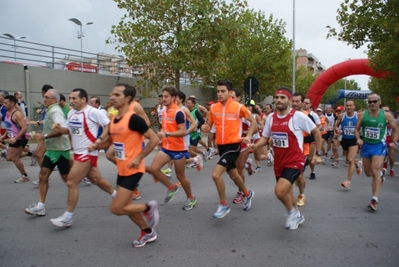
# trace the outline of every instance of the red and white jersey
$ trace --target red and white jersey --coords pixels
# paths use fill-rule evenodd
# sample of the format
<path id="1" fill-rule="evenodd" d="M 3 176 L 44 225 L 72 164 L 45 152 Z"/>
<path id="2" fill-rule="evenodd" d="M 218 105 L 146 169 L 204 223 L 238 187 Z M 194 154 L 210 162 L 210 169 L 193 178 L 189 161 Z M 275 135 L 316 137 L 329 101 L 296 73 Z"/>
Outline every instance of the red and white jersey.
<path id="1" fill-rule="evenodd" d="M 247 132 L 248 131 L 251 124 L 249 121 L 244 118 L 241 118 L 242 126 L 242 131 L 243 131 L 242 135 L 245 136 Z M 256 140 L 260 138 L 260 136 L 259 132 L 256 132 L 252 135 L 251 140 Z M 256 114 L 252 114 L 252 116 L 255 120 L 256 118 Z"/>
<path id="2" fill-rule="evenodd" d="M 97 109 L 90 106 L 86 106 L 83 110 L 77 111 L 73 109 L 69 111 L 66 123 L 64 126 L 69 129 L 72 139 L 73 150 L 74 154 L 91 155 L 95 156 L 98 155 L 98 150 L 90 152 L 87 150 L 88 146 L 96 141 L 96 139 L 99 127 L 103 127 L 109 124 L 110 121 L 106 114 L 100 110 Z"/>
<path id="3" fill-rule="evenodd" d="M 273 142 L 275 168 L 284 168 L 303 169 L 304 164 L 303 147 L 303 131 L 310 133 L 316 126 L 308 116 L 301 112 L 296 112 L 296 110 L 291 109 L 287 115 L 281 117 L 276 112 L 267 117 L 266 124 L 263 131 L 263 137 L 271 137 Z"/>

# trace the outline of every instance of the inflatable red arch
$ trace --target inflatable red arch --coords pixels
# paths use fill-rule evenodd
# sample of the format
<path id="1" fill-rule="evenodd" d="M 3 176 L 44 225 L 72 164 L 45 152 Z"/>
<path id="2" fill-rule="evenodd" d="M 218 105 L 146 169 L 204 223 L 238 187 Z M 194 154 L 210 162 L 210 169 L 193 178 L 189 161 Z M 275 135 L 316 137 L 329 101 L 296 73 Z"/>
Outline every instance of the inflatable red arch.
<path id="1" fill-rule="evenodd" d="M 369 59 L 350 59 L 337 64 L 329 68 L 320 75 L 316 79 L 312 84 L 307 93 L 307 98 L 311 99 L 313 108 L 317 108 L 321 101 L 323 95 L 330 85 L 341 79 L 351 75 L 368 75 L 377 78 L 383 78 L 388 72 L 382 72 L 376 73 L 373 69 L 369 67 Z"/>

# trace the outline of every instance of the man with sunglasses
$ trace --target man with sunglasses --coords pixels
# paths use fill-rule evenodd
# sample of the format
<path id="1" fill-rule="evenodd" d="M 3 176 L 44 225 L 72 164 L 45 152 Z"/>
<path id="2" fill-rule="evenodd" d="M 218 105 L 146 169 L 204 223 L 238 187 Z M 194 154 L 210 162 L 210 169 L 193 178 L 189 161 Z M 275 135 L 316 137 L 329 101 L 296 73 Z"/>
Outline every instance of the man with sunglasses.
<path id="1" fill-rule="evenodd" d="M 385 179 L 384 175 L 387 169 L 381 168 L 385 157 L 387 153 L 386 138 L 386 127 L 388 123 L 392 129 L 392 140 L 398 140 L 397 123 L 391 114 L 380 109 L 381 99 L 379 95 L 375 93 L 371 93 L 368 97 L 369 108 L 363 113 L 359 115 L 355 130 L 355 136 L 357 140 L 357 144 L 361 147 L 361 151 L 365 175 L 372 178 L 372 198 L 368 206 L 371 210 L 376 211 L 378 208 L 378 198 L 381 186 Z M 396 141 L 394 141 L 389 146 L 396 149 L 398 144 Z M 362 140 L 360 137 L 360 131 L 362 131 Z"/>

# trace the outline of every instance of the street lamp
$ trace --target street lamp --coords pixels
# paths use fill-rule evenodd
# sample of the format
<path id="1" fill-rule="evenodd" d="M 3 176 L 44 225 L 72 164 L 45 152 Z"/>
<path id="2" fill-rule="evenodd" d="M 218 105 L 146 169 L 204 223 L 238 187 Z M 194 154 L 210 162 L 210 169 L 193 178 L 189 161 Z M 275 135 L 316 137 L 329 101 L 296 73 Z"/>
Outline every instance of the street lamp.
<path id="1" fill-rule="evenodd" d="M 8 33 L 7 33 L 3 34 L 3 35 L 13 40 L 14 44 L 13 46 L 14 50 L 14 60 L 15 64 L 17 62 L 16 49 L 17 49 L 16 42 L 17 39 L 24 39 L 27 37 L 23 36 L 19 37 L 15 37 L 12 35 Z"/>
<path id="2" fill-rule="evenodd" d="M 295 78 L 296 62 L 295 43 L 295 0 L 293 0 L 293 32 L 292 49 L 292 93 L 295 93 Z"/>
<path id="3" fill-rule="evenodd" d="M 80 27 L 80 31 L 78 33 L 77 38 L 80 39 L 81 53 L 81 72 L 83 72 L 83 40 L 84 34 L 82 30 L 83 24 L 82 23 L 79 19 L 73 18 L 72 18 L 68 20 L 73 22 Z M 94 23 L 92 22 L 86 22 L 84 25 L 91 25 Z"/>

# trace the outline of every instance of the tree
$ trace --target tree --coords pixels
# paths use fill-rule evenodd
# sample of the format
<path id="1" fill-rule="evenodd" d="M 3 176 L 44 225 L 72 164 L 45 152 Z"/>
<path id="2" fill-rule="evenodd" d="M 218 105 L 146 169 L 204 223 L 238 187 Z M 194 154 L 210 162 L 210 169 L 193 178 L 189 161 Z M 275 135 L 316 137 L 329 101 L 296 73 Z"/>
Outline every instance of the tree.
<path id="1" fill-rule="evenodd" d="M 390 73 L 385 78 L 385 82 L 381 82 L 384 86 L 376 86 L 372 89 L 380 93 L 383 98 L 390 98 L 392 94 L 399 95 L 399 68 L 396 67 L 399 60 L 399 21 L 398 17 L 399 11 L 399 1 L 395 0 L 370 0 L 366 1 L 356 0 L 345 0 L 340 6 L 338 10 L 337 20 L 342 28 L 339 32 L 333 28 L 328 32 L 328 37 L 336 37 L 341 40 L 358 49 L 365 45 L 368 47 L 368 53 L 371 63 L 371 67 L 378 71 L 386 71 Z M 390 94 L 383 90 L 381 88 L 390 88 Z"/>
<path id="2" fill-rule="evenodd" d="M 234 36 L 226 36 L 221 47 L 220 56 L 214 60 L 213 64 L 210 64 L 208 68 L 204 68 L 199 73 L 204 79 L 204 84 L 211 84 L 219 78 L 229 78 L 237 89 L 242 89 L 245 79 L 249 76 L 255 76 L 259 82 L 259 89 L 258 93 L 262 98 L 273 93 L 276 88 L 283 84 L 289 84 L 291 73 L 291 63 L 290 59 L 291 47 L 291 42 L 284 36 L 285 32 L 285 23 L 280 20 L 274 19 L 272 15 L 266 17 L 263 11 L 246 10 L 235 17 L 230 17 L 227 24 L 235 29 Z"/>
<path id="3" fill-rule="evenodd" d="M 224 1 L 210 0 L 162 0 L 158 1 L 138 0 L 115 0 L 119 8 L 126 9 L 127 13 L 123 17 L 118 25 L 113 26 L 111 32 L 116 39 L 108 39 L 107 43 L 116 43 L 118 51 L 123 51 L 130 66 L 135 66 L 139 65 L 145 68 L 139 85 L 143 94 L 156 90 L 163 84 L 172 83 L 179 89 L 180 73 L 187 72 L 193 82 L 203 70 L 219 56 L 221 44 L 227 41 L 225 37 L 234 37 L 234 26 L 229 18 L 238 16 L 246 6 L 246 2 L 234 0 L 228 5 Z"/>

